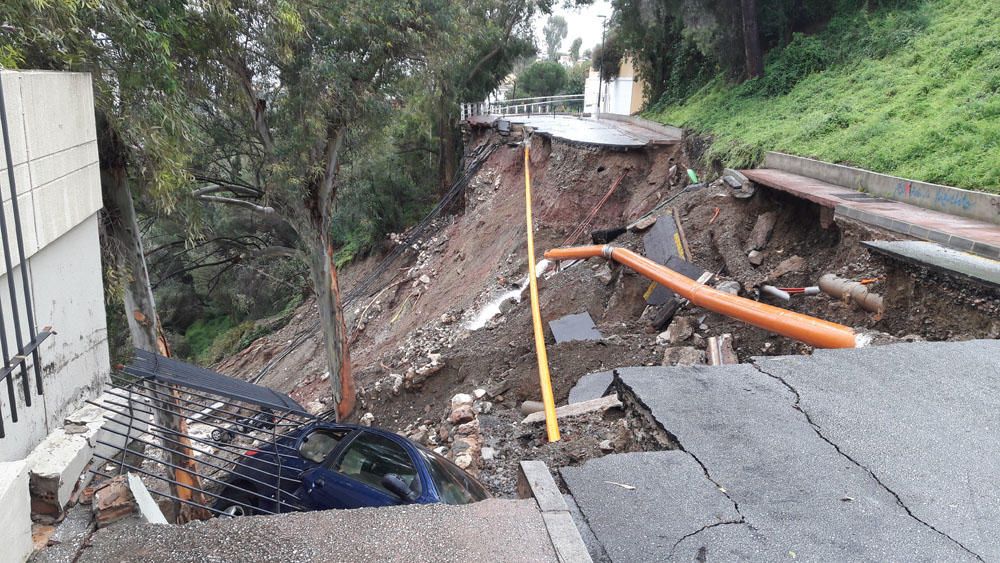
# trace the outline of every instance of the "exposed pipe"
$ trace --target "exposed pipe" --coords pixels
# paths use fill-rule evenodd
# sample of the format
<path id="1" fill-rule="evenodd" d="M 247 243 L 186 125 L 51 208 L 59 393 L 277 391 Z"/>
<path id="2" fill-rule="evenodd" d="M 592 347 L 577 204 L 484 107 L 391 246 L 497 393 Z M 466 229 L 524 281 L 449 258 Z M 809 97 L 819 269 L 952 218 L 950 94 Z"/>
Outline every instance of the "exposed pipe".
<path id="1" fill-rule="evenodd" d="M 759 288 L 762 292 L 785 301 L 790 301 L 790 296 L 789 292 L 785 291 L 774 286 L 768 285 L 763 285 Z"/>
<path id="2" fill-rule="evenodd" d="M 663 285 L 697 305 L 778 334 L 801 341 L 818 348 L 852 348 L 856 346 L 855 332 L 849 327 L 728 294 L 700 284 L 678 273 L 626 249 L 595 245 L 554 249 L 545 253 L 545 257 L 552 260 L 583 259 L 602 256 L 627 266 L 644 276 Z"/>
<path id="3" fill-rule="evenodd" d="M 867 311 L 881 315 L 884 311 L 883 297 L 870 291 L 864 283 L 841 278 L 833 274 L 825 274 L 819 278 L 819 287 L 821 291 L 833 297 L 848 301 L 852 301 Z"/>

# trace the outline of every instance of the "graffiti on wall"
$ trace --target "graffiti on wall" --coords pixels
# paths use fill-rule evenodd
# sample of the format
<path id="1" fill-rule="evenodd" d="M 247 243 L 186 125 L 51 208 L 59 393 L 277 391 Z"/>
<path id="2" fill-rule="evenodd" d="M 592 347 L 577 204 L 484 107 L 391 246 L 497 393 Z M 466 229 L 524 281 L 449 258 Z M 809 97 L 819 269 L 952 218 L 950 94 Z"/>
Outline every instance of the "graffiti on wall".
<path id="1" fill-rule="evenodd" d="M 918 199 L 930 203 L 935 207 L 947 209 L 954 208 L 968 210 L 974 205 L 968 195 L 956 190 L 926 188 L 908 181 L 901 181 L 896 184 L 895 195 L 900 198 L 907 199 Z M 927 206 L 926 202 L 923 206 Z"/>

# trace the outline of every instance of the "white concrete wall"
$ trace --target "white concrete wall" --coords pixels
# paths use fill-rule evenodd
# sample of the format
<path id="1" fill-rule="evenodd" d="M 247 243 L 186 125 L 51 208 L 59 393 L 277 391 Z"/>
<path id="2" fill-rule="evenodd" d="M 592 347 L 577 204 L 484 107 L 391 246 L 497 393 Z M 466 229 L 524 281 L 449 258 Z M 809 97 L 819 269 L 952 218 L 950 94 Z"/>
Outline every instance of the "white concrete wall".
<path id="1" fill-rule="evenodd" d="M 76 73 L 3 71 L 2 76 L 21 223 L 37 328 L 51 325 L 58 334 L 49 337 L 39 349 L 45 391 L 39 402 L 33 371 L 29 369 L 33 406 L 26 407 L 19 376 L 17 380 L 18 423 L 12 423 L 5 382 L 0 385 L 0 407 L 7 436 L 0 440 L 0 462 L 22 458 L 51 431 L 61 426 L 65 416 L 80 406 L 84 400 L 98 396 L 110 374 L 99 243 L 97 231 L 101 197 L 92 88 L 89 75 Z M 16 247 L 6 161 L 0 152 L 0 190 L 6 215 L 17 301 L 23 327 L 27 326 Z M 16 350 L 6 270 L 0 253 L 0 304 L 3 308 L 9 350 Z"/>
<path id="2" fill-rule="evenodd" d="M 600 85 L 601 95 L 600 109 L 602 113 L 611 113 L 625 115 L 630 115 L 633 110 L 634 102 L 633 98 L 635 90 L 633 77 L 619 77 L 612 81 Z M 585 111 L 592 113 L 595 112 L 598 92 L 598 71 L 591 70 L 585 83 L 584 101 Z"/>
<path id="3" fill-rule="evenodd" d="M 2 524 L 2 545 L 0 545 L 0 563 L 20 563 L 27 560 L 33 549 L 30 516 L 30 503 L 27 466 L 24 461 L 6 463 L 0 462 L 0 524 Z"/>

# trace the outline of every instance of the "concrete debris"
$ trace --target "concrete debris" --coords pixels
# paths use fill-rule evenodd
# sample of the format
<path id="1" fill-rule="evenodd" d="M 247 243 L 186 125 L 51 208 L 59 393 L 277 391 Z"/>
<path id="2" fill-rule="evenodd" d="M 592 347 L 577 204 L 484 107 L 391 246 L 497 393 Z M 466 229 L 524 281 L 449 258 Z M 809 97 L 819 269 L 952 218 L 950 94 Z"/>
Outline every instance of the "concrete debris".
<path id="1" fill-rule="evenodd" d="M 807 263 L 805 259 L 796 255 L 788 258 L 780 263 L 767 275 L 767 279 L 771 280 L 775 280 L 787 274 L 794 273 L 800 273 L 807 267 Z"/>
<path id="2" fill-rule="evenodd" d="M 694 332 L 697 325 L 695 317 L 675 317 L 673 321 L 668 328 L 663 334 L 665 343 L 676 344 L 690 338 Z M 660 340 L 658 336 L 657 340 Z"/>
<path id="3" fill-rule="evenodd" d="M 613 408 L 619 408 L 623 405 L 616 395 L 610 395 L 605 397 L 562 406 L 556 409 L 556 415 L 557 419 L 577 416 L 593 412 L 603 412 Z M 544 411 L 530 414 L 522 420 L 521 424 L 533 424 L 546 421 Z"/>
<path id="4" fill-rule="evenodd" d="M 637 232 L 645 230 L 649 228 L 654 225 L 657 221 L 657 216 L 651 215 L 643 218 L 639 220 L 632 224 L 632 230 Z"/>
<path id="5" fill-rule="evenodd" d="M 766 253 L 756 250 L 751 250 L 748 254 L 748 260 L 752 265 L 756 266 L 760 266 L 763 262 L 766 256 Z"/>
<path id="6" fill-rule="evenodd" d="M 130 472 L 127 475 L 129 489 L 139 509 L 140 513 L 145 520 L 152 524 L 169 524 L 159 506 L 153 498 L 139 476 L 134 473 Z"/>
<path id="7" fill-rule="evenodd" d="M 692 346 L 680 346 L 678 347 L 669 347 L 664 350 L 664 355 L 662 365 L 669 366 L 691 366 L 705 363 L 705 353 L 702 351 Z"/>
<path id="8" fill-rule="evenodd" d="M 707 338 L 707 357 L 709 365 L 715 366 L 738 363 L 738 358 L 733 347 L 733 339 L 731 334 L 726 333 L 720 336 L 715 336 Z"/>
<path id="9" fill-rule="evenodd" d="M 726 280 L 718 283 L 715 287 L 718 290 L 722 292 L 727 293 L 734 295 L 738 295 L 741 289 L 740 283 L 733 280 Z"/>

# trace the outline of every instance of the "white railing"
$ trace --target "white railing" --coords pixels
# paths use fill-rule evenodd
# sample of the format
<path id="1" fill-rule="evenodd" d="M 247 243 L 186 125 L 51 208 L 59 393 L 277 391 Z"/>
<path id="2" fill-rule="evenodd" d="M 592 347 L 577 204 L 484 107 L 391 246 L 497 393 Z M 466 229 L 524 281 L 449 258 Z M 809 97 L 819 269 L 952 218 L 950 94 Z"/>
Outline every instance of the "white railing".
<path id="1" fill-rule="evenodd" d="M 490 100 L 481 102 L 460 104 L 461 110 L 461 117 L 463 121 L 474 116 L 503 116 L 545 114 L 582 114 L 584 110 L 584 95 L 565 95 L 522 98 L 506 100 Z"/>

